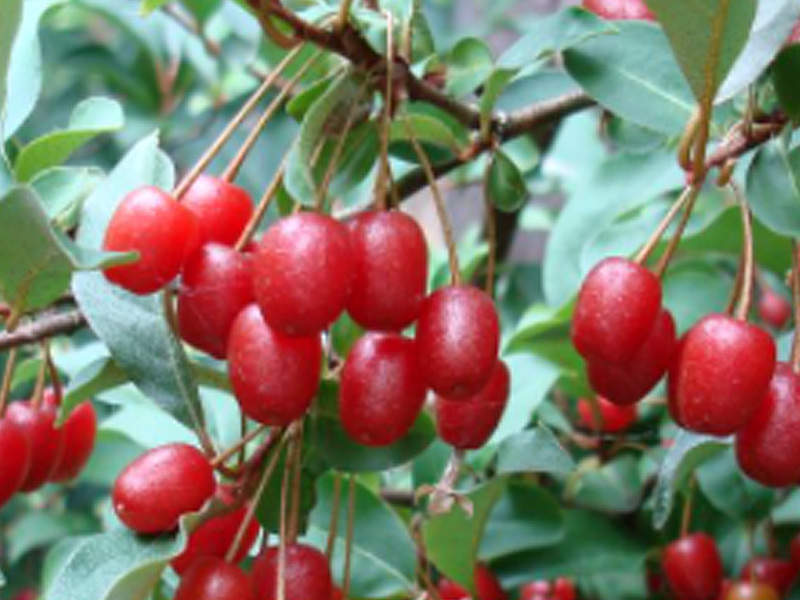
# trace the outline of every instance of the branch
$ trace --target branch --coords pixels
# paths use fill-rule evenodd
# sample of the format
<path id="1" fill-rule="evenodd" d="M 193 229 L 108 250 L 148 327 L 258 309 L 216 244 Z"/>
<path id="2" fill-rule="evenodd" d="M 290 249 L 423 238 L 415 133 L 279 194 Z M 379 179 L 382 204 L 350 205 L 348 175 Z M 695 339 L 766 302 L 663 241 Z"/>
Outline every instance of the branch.
<path id="1" fill-rule="evenodd" d="M 0 333 L 0 351 L 40 341 L 57 335 L 70 333 L 85 326 L 87 322 L 80 310 L 75 309 L 67 312 L 46 314 L 20 327 L 11 333 L 6 332 Z"/>

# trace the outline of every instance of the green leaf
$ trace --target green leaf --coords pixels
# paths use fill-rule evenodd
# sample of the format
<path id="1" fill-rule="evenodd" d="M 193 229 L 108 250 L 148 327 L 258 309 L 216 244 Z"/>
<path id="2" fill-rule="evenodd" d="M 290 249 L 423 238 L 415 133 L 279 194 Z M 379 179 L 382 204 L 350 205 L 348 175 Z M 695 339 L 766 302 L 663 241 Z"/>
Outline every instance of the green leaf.
<path id="1" fill-rule="evenodd" d="M 90 270 L 130 261 L 131 255 L 102 252 L 80 247 L 52 227 L 35 193 L 30 187 L 14 187 L 4 196 L 0 198 L 0 295 L 11 305 L 21 310 L 35 309 L 45 306 L 54 300 L 68 287 L 72 273 L 77 270 Z"/>
<path id="2" fill-rule="evenodd" d="M 158 537 L 141 538 L 129 531 L 120 529 L 97 535 L 85 537 L 71 548 L 69 557 L 55 576 L 46 597 L 62 600 L 146 600 L 170 560 L 181 553 L 186 543 L 186 535 L 183 531 L 177 534 Z"/>
<path id="3" fill-rule="evenodd" d="M 653 493 L 654 502 L 653 517 L 653 524 L 656 529 L 660 529 L 666 524 L 673 506 L 675 493 L 687 476 L 700 464 L 723 450 L 727 444 L 718 438 L 690 433 L 681 429 L 676 437 L 660 467 L 656 484 Z"/>
<path id="4" fill-rule="evenodd" d="M 91 362 L 78 372 L 69 382 L 62 399 L 58 420 L 58 425 L 62 425 L 77 405 L 86 400 L 94 397 L 98 394 L 128 382 L 127 374 L 111 358 L 104 357 Z"/>
<path id="5" fill-rule="evenodd" d="M 146 395 L 182 422 L 196 426 L 204 421 L 196 383 L 183 347 L 168 325 L 161 295 L 137 296 L 109 283 L 101 273 L 82 273 L 73 278 L 73 291 L 94 332 L 105 342 L 113 358 L 128 374 L 132 382 Z M 157 135 L 152 135 L 140 142 L 127 154 L 85 203 L 78 236 L 80 242 L 96 247 L 100 246 L 109 220 L 121 199 L 137 187 L 148 184 L 168 189 L 172 186 L 174 174 L 171 162 L 159 149 Z"/>
<path id="6" fill-rule="evenodd" d="M 769 142 L 760 148 L 750 166 L 747 176 L 747 198 L 755 217 L 767 227 L 785 236 L 796 237 L 800 236 L 800 148 L 789 151 L 780 139 Z"/>
<path id="7" fill-rule="evenodd" d="M 776 496 L 775 492 L 747 478 L 739 468 L 732 448 L 728 448 L 703 463 L 696 471 L 697 480 L 700 488 L 705 496 L 716 509 L 737 520 L 760 521 L 769 515 Z"/>
<path id="8" fill-rule="evenodd" d="M 389 137 L 390 142 L 404 142 L 409 140 L 409 127 L 415 138 L 421 143 L 433 145 L 448 150 L 454 154 L 458 154 L 462 149 L 463 141 L 456 136 L 447 124 L 431 115 L 413 112 L 391 122 Z"/>
<path id="9" fill-rule="evenodd" d="M 712 101 L 732 67 L 747 42 L 756 12 L 756 0 L 646 0 L 664 29 L 683 72 L 698 102 Z"/>
<path id="10" fill-rule="evenodd" d="M 338 401 L 338 387 L 330 382 L 322 382 L 319 395 L 311 414 L 311 437 L 314 449 L 318 452 L 321 459 L 332 467 L 345 472 L 363 472 L 382 471 L 408 462 L 423 452 L 436 437 L 435 428 L 431 418 L 426 412 L 421 413 L 408 434 L 397 442 L 389 446 L 369 449 L 353 441 L 343 429 L 339 418 Z"/>
<path id="11" fill-rule="evenodd" d="M 60 229 L 71 229 L 76 225 L 81 206 L 101 180 L 103 175 L 99 169 L 88 167 L 54 167 L 41 172 L 29 183 L 37 193 L 48 216 Z"/>
<path id="12" fill-rule="evenodd" d="M 760 76 L 784 45 L 794 25 L 800 18 L 800 4 L 792 0 L 774 0 L 770 2 L 759 2 L 753 26 L 746 46 L 742 51 L 718 93 L 716 101 L 719 103 L 731 98 L 743 90 Z"/>
<path id="13" fill-rule="evenodd" d="M 517 70 L 529 67 L 531 63 L 578 45 L 595 36 L 617 32 L 614 24 L 601 18 L 590 12 L 577 7 L 568 7 L 546 17 L 538 18 L 525 28 L 525 35 L 518 40 L 500 56 L 497 62 L 499 67 L 509 69 Z"/>
<path id="14" fill-rule="evenodd" d="M 66 161 L 72 153 L 96 136 L 122 129 L 124 119 L 122 108 L 119 103 L 108 98 L 97 97 L 88 99 L 77 105 L 73 111 L 66 129 L 55 131 L 34 140 L 22 148 L 14 164 L 14 172 L 18 181 L 27 182 L 43 170 Z"/>
<path id="15" fill-rule="evenodd" d="M 446 88 L 449 93 L 460 97 L 474 92 L 490 75 L 494 67 L 494 60 L 490 49 L 483 41 L 475 38 L 464 38 L 459 41 L 451 51 L 448 57 L 447 84 Z"/>
<path id="16" fill-rule="evenodd" d="M 284 448 L 278 460 L 275 470 L 267 484 L 256 510 L 256 515 L 259 522 L 266 531 L 276 534 L 280 532 L 282 476 L 286 469 L 286 458 L 288 449 Z M 299 521 L 300 533 L 305 532 L 310 514 L 317 503 L 316 484 L 319 475 L 311 471 L 305 464 L 301 470 L 300 483 L 300 496 Z"/>
<path id="17" fill-rule="evenodd" d="M 67 0 L 24 0 L 22 22 L 12 45 L 11 58 L 6 81 L 7 89 L 13 90 L 6 98 L 4 111 L 0 111 L 0 117 L 3 140 L 9 139 L 18 129 L 32 112 L 40 94 L 42 85 L 42 60 L 38 34 L 40 21 L 51 8 L 64 4 Z M 6 9 L 4 8 L 2 20 L 6 19 Z"/>
<path id="18" fill-rule="evenodd" d="M 6 139 L 2 136 L 3 130 L 3 120 L 2 116 L 5 112 L 7 88 L 7 79 L 11 57 L 12 46 L 17 34 L 22 19 L 23 7 L 23 0 L 7 0 L 4 5 L 3 18 L 0 22 L 0 139 Z M 0 150 L 0 154 L 5 153 Z"/>
<path id="19" fill-rule="evenodd" d="M 92 519 L 87 515 L 75 513 L 57 513 L 50 511 L 32 511 L 24 514 L 10 526 L 9 531 L 7 551 L 7 558 L 10 564 L 15 564 L 29 552 L 50 546 L 62 538 L 91 532 L 96 526 Z"/>
<path id="20" fill-rule="evenodd" d="M 528 189 L 522 174 L 516 165 L 502 150 L 498 149 L 494 153 L 487 167 L 485 178 L 485 193 L 492 204 L 498 209 L 504 212 L 514 212 L 520 209 L 529 195 Z"/>
<path id="21" fill-rule="evenodd" d="M 771 71 L 772 81 L 781 106 L 788 116 L 796 122 L 800 120 L 800 94 L 796 84 L 797 76 L 800 71 L 800 45 L 794 44 L 782 51 L 773 64 Z"/>
<path id="22" fill-rule="evenodd" d="M 604 464 L 600 468 L 581 473 L 569 495 L 571 500 L 579 506 L 611 514 L 622 514 L 634 511 L 640 504 L 643 484 L 639 472 L 638 461 L 632 455 L 623 455 L 611 462 Z"/>
<path id="23" fill-rule="evenodd" d="M 552 546 L 560 542 L 564 535 L 564 518 L 557 499 L 546 488 L 522 482 L 510 482 L 505 492 L 492 509 L 480 546 L 480 559 L 492 561 L 519 552 Z"/>
<path id="24" fill-rule="evenodd" d="M 409 594 L 415 584 L 416 550 L 408 530 L 392 509 L 372 491 L 357 480 L 355 484 L 354 509 L 354 519 L 350 592 L 353 598 L 384 598 Z M 323 547 L 327 540 L 334 503 L 335 474 L 329 473 L 322 477 L 317 484 L 317 507 L 311 512 L 308 538 L 317 545 Z M 335 553 L 332 568 L 335 577 L 340 581 L 344 563 L 347 514 L 348 483 L 347 478 L 342 478 L 338 526 L 336 533 Z"/>
<path id="25" fill-rule="evenodd" d="M 507 438 L 499 447 L 497 457 L 497 472 L 501 474 L 524 473 L 545 473 L 559 475 L 568 475 L 574 470 L 575 464 L 572 458 L 549 429 L 540 425 L 532 429 L 523 431 Z"/>
<path id="26" fill-rule="evenodd" d="M 449 512 L 431 517 L 423 523 L 422 532 L 429 558 L 440 572 L 469 590 L 474 590 L 473 573 L 479 547 L 492 509 L 501 497 L 506 488 L 505 479 L 496 478 L 471 491 L 466 497 L 472 504 L 473 514 L 469 515 L 456 503 Z"/>
<path id="27" fill-rule="evenodd" d="M 631 21 L 618 23 L 619 35 L 600 36 L 587 40 L 579 46 L 566 50 L 564 54 L 565 65 L 569 73 L 589 95 L 612 112 L 641 126 L 671 135 L 681 133 L 696 108 L 692 94 L 670 50 L 667 39 L 661 30 L 648 23 Z"/>
<path id="28" fill-rule="evenodd" d="M 140 15 L 146 16 L 155 11 L 162 6 L 166 4 L 169 0 L 141 0 L 140 5 Z"/>

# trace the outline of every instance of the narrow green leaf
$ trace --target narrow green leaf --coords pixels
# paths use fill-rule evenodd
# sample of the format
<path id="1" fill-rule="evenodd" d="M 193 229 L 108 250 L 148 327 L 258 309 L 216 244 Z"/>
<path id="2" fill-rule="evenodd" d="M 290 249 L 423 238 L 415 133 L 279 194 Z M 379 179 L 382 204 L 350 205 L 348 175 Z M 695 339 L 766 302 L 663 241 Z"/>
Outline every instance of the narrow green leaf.
<path id="1" fill-rule="evenodd" d="M 447 91 L 456 96 L 462 96 L 472 93 L 479 86 L 484 83 L 491 73 L 494 66 L 494 60 L 490 49 L 483 41 L 475 38 L 464 38 L 459 41 L 451 51 L 447 60 L 448 67 L 447 76 Z"/>
<path id="2" fill-rule="evenodd" d="M 683 72 L 698 102 L 703 102 L 712 100 L 747 42 L 756 12 L 756 0 L 646 0 L 664 29 Z"/>
<path id="3" fill-rule="evenodd" d="M 203 415 L 196 383 L 183 348 L 168 325 L 161 295 L 137 296 L 109 283 L 101 273 L 82 273 L 73 278 L 73 291 L 94 332 L 105 342 L 113 358 L 128 374 L 135 385 L 147 396 L 184 423 L 194 426 L 203 422 Z M 159 149 L 157 135 L 152 135 L 140 142 L 127 154 L 85 203 L 78 236 L 80 242 L 95 247 L 100 247 L 108 223 L 115 209 L 124 196 L 139 186 L 150 184 L 167 189 L 171 188 L 174 176 L 173 165 Z"/>
<path id="4" fill-rule="evenodd" d="M 518 167 L 502 150 L 498 149 L 494 153 L 485 173 L 485 192 L 492 205 L 504 212 L 514 212 L 520 209 L 529 195 L 526 183 Z"/>
<path id="5" fill-rule="evenodd" d="M 495 478 L 470 492 L 466 497 L 472 504 L 473 514 L 469 515 L 457 504 L 447 513 L 430 517 L 423 525 L 422 530 L 428 557 L 438 570 L 467 589 L 474 590 L 473 572 L 478 552 L 487 522 L 493 508 L 506 490 L 506 482 L 504 478 Z"/>
<path id="6" fill-rule="evenodd" d="M 538 426 L 532 429 L 523 431 L 508 438 L 499 446 L 497 457 L 497 471 L 501 474 L 524 473 L 546 473 L 560 475 L 568 475 L 574 470 L 575 464 L 570 454 L 566 451 L 552 432 L 543 426 Z"/>
<path id="7" fill-rule="evenodd" d="M 76 106 L 70 118 L 67 128 L 55 131 L 34 140 L 22 148 L 14 164 L 14 172 L 18 181 L 27 182 L 43 170 L 66 161 L 73 152 L 98 135 L 119 130 L 123 125 L 123 112 L 119 102 L 106 98 L 98 97 L 85 100 Z"/>
<path id="8" fill-rule="evenodd" d="M 795 122 L 800 121 L 800 92 L 797 85 L 797 77 L 800 72 L 800 44 L 793 44 L 782 51 L 772 66 L 771 73 L 773 84 L 781 106 L 788 116 Z"/>
<path id="9" fill-rule="evenodd" d="M 800 148 L 789 151 L 783 141 L 778 139 L 770 142 L 760 148 L 750 166 L 747 176 L 747 197 L 754 216 L 766 226 L 778 233 L 791 237 L 800 237 Z"/>

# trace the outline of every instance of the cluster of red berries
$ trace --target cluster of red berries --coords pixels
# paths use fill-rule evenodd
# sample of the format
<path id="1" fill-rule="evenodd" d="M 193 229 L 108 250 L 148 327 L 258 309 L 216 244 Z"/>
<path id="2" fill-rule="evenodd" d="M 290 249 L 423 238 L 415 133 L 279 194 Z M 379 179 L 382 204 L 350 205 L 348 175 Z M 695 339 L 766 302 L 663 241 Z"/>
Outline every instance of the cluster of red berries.
<path id="1" fill-rule="evenodd" d="M 185 341 L 217 358 L 227 358 L 232 387 L 242 410 L 248 417 L 263 424 L 283 426 L 305 415 L 319 387 L 322 358 L 322 333 L 345 311 L 368 332 L 355 343 L 341 369 L 340 414 L 343 427 L 354 440 L 368 446 L 389 445 L 404 436 L 415 422 L 430 388 L 437 394 L 435 409 L 440 433 L 445 442 L 462 449 L 481 447 L 497 425 L 509 394 L 509 371 L 498 358 L 499 321 L 491 298 L 479 289 L 465 285 L 445 286 L 427 297 L 427 246 L 419 224 L 400 211 L 365 211 L 346 224 L 319 213 L 301 212 L 279 220 L 267 230 L 259 242 L 239 253 L 233 246 L 251 217 L 252 206 L 245 191 L 223 180 L 203 175 L 190 187 L 181 203 L 152 186 L 135 190 L 122 201 L 107 228 L 104 249 L 139 252 L 137 263 L 107 269 L 107 279 L 135 293 L 153 293 L 181 274 L 177 313 L 180 334 Z M 414 339 L 400 333 L 416 323 Z"/>
<path id="2" fill-rule="evenodd" d="M 752 558 L 743 568 L 737 581 L 725 579 L 721 559 L 715 541 L 705 533 L 695 533 L 684 536 L 668 545 L 662 556 L 662 568 L 669 586 L 676 598 L 683 600 L 778 600 L 787 596 L 790 589 L 800 574 L 800 537 L 796 537 L 791 543 L 791 556 L 789 560 L 761 557 Z"/>
<path id="3" fill-rule="evenodd" d="M 667 374 L 669 409 L 674 420 L 684 428 L 695 432 L 719 436 L 736 435 L 736 454 L 741 468 L 752 478 L 768 486 L 783 487 L 800 481 L 800 377 L 788 364 L 776 363 L 776 349 L 772 337 L 760 327 L 724 314 L 708 314 L 692 327 L 678 341 L 672 316 L 661 304 L 660 281 L 647 269 L 630 260 L 614 257 L 603 260 L 590 271 L 583 283 L 577 301 L 572 328 L 572 340 L 577 350 L 586 360 L 589 381 L 595 391 L 614 404 L 625 406 L 638 402 Z"/>
<path id="4" fill-rule="evenodd" d="M 76 407 L 61 427 L 55 427 L 56 419 L 61 399 L 59 394 L 49 388 L 44 390 L 40 402 L 20 401 L 10 403 L 4 416 L 0 421 L 0 502 L 0 508 L 18 492 L 34 492 L 49 482 L 66 483 L 76 478 L 87 463 L 94 447 L 97 428 L 97 418 L 93 404 L 87 400 Z"/>

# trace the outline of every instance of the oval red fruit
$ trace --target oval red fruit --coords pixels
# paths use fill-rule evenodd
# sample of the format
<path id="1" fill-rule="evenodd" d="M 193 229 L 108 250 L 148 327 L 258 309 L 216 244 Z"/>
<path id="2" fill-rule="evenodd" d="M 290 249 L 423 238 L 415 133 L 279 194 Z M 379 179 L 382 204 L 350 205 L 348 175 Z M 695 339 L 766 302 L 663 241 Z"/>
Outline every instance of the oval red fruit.
<path id="1" fill-rule="evenodd" d="M 406 435 L 413 425 L 424 403 L 427 390 L 417 358 L 414 341 L 393 333 L 367 333 L 356 342 L 346 359 L 341 375 L 340 402 L 341 423 L 345 430 L 355 441 L 368 446 L 387 446 Z"/>
<path id="2" fill-rule="evenodd" d="M 56 411 L 53 406 L 43 402 L 39 408 L 34 407 L 31 402 L 14 402 L 8 407 L 5 419 L 15 424 L 28 440 L 30 448 L 30 464 L 26 478 L 20 488 L 21 491 L 30 492 L 40 488 L 51 478 L 59 464 L 64 452 L 64 439 L 63 430 L 55 428 Z"/>
<path id="3" fill-rule="evenodd" d="M 623 20 L 643 20 L 654 21 L 655 17 L 649 9 L 644 0 L 584 0 L 583 3 L 584 8 L 606 19 Z"/>
<path id="4" fill-rule="evenodd" d="M 714 600 L 721 588 L 723 576 L 723 569 L 719 553 L 713 539 L 703 533 L 697 533 L 682 537 L 667 546 L 662 557 L 662 566 L 669 585 L 675 595 L 683 600 Z"/>
<path id="5" fill-rule="evenodd" d="M 353 254 L 348 230 L 343 224 L 326 215 L 305 212 L 283 218 L 268 229 L 259 243 L 253 259 L 255 294 L 264 317 L 271 326 L 287 335 L 309 335 L 324 330 L 343 312 L 350 292 L 353 275 Z"/>
<path id="6" fill-rule="evenodd" d="M 192 255 L 183 269 L 177 309 L 179 330 L 182 338 L 193 346 L 219 359 L 223 359 L 226 354 L 228 337 L 234 321 L 240 312 L 254 301 L 251 262 L 251 257 L 219 244 L 207 244 Z"/>
<path id="7" fill-rule="evenodd" d="M 483 446 L 495 430 L 505 409 L 510 391 L 510 374 L 506 365 L 502 360 L 498 360 L 487 384 L 475 395 L 464 399 L 460 398 L 455 400 L 438 396 L 435 402 L 435 413 L 438 432 L 442 440 L 457 449 L 475 449 Z"/>
<path id="8" fill-rule="evenodd" d="M 239 314 L 231 330 L 228 347 L 228 365 L 231 383 L 238 402 L 247 416 L 262 423 L 272 425 L 285 425 L 304 415 L 310 406 L 319 386 L 322 355 L 321 343 L 319 334 L 299 337 L 285 335 L 269 326 L 256 305 L 250 305 Z"/>
<path id="9" fill-rule="evenodd" d="M 224 180 L 203 173 L 192 184 L 181 199 L 181 203 L 195 215 L 199 228 L 200 244 L 216 243 L 232 247 L 237 242 L 253 213 L 253 204 L 250 195 L 242 188 Z"/>
<path id="10" fill-rule="evenodd" d="M 157 188 L 148 186 L 136 189 L 124 198 L 112 216 L 105 234 L 103 249 L 110 251 L 129 252 L 134 251 L 139 253 L 139 260 L 134 263 L 108 268 L 103 272 L 110 281 L 136 294 L 150 294 L 159 290 L 176 277 L 190 252 L 197 247 L 198 235 L 197 223 L 192 213 L 165 192 Z"/>
<path id="11" fill-rule="evenodd" d="M 63 454 L 49 480 L 61 483 L 70 481 L 77 478 L 89 460 L 94 449 L 97 430 L 97 415 L 93 404 L 89 400 L 81 403 L 72 411 L 62 427 L 64 439 L 64 449 Z"/>
<path id="12" fill-rule="evenodd" d="M 173 600 L 255 600 L 255 595 L 250 577 L 238 567 L 217 558 L 205 557 L 195 562 L 182 578 Z"/>
<path id="13" fill-rule="evenodd" d="M 747 581 L 764 583 L 772 587 L 781 596 L 787 595 L 794 582 L 797 577 L 797 570 L 795 566 L 791 561 L 765 557 L 757 557 L 750 560 L 743 568 L 740 575 L 741 579 Z"/>
<path id="14" fill-rule="evenodd" d="M 427 287 L 427 244 L 421 228 L 413 218 L 399 211 L 367 211 L 356 216 L 349 225 L 354 261 L 354 275 L 351 293 L 346 307 L 354 321 L 366 329 L 375 330 L 398 331 L 410 326 L 418 317 Z"/>
<path id="15" fill-rule="evenodd" d="M 486 293 L 474 287 L 465 285 L 453 285 L 439 289 L 425 300 L 417 323 L 416 340 L 423 374 L 429 386 L 438 394 L 452 399 L 469 397 L 479 392 L 488 382 L 497 361 L 500 333 L 498 317 L 492 300 Z"/>
<path id="16" fill-rule="evenodd" d="M 0 419 L 0 507 L 6 504 L 21 488 L 26 479 L 30 466 L 31 453 L 30 442 L 25 434 L 25 430 L 19 428 L 14 421 L 6 419 Z"/>
<path id="17" fill-rule="evenodd" d="M 772 337 L 759 327 L 723 314 L 713 314 L 705 317 L 691 328 L 681 340 L 668 376 L 668 392 L 670 399 L 670 409 L 676 421 L 687 429 L 697 432 L 723 436 L 732 434 L 745 425 L 755 413 L 767 393 L 775 367 L 776 348 Z"/>
<path id="18" fill-rule="evenodd" d="M 792 314 L 792 309 L 788 300 L 782 295 L 769 288 L 765 288 L 762 292 L 759 298 L 757 307 L 759 316 L 762 321 L 768 325 L 776 329 L 782 329 L 788 322 Z"/>
<path id="19" fill-rule="evenodd" d="M 599 395 L 616 404 L 625 405 L 636 403 L 647 395 L 667 372 L 677 346 L 675 323 L 670 312 L 664 309 L 659 316 L 650 334 L 638 351 L 629 361 L 622 363 L 588 362 L 587 367 L 587 375 L 593 390 Z"/>
<path id="20" fill-rule="evenodd" d="M 572 580 L 565 578 L 557 578 L 554 583 L 553 588 L 553 600 L 577 600 L 577 591 Z"/>
<path id="21" fill-rule="evenodd" d="M 638 412 L 636 405 L 627 405 L 621 406 L 610 402 L 602 397 L 597 397 L 598 410 L 601 422 L 597 423 L 594 410 L 590 402 L 585 399 L 580 399 L 577 406 L 578 413 L 581 425 L 587 429 L 607 433 L 620 433 L 628 429 L 637 420 Z"/>
<path id="22" fill-rule="evenodd" d="M 310 546 L 297 543 L 287 545 L 285 549 L 284 576 L 286 583 L 284 600 L 330 599 L 332 591 L 332 581 L 327 559 L 324 554 Z M 252 575 L 258 600 L 277 600 L 278 594 L 279 548 L 270 546 L 254 561 Z"/>
<path id="23" fill-rule="evenodd" d="M 216 486 L 213 470 L 207 458 L 200 450 L 185 444 L 170 444 L 149 450 L 135 460 L 124 469 L 115 482 L 112 492 L 113 506 L 118 517 L 129 528 L 141 534 L 155 534 L 168 532 L 176 528 L 182 515 L 200 510 L 214 493 Z"/>
<path id="24" fill-rule="evenodd" d="M 800 481 L 800 376 L 793 372 L 791 366 L 785 363 L 778 363 L 775 370 L 768 392 L 747 424 L 737 432 L 735 442 L 736 456 L 740 467 L 750 478 L 772 487 L 783 487 L 795 485 Z"/>

